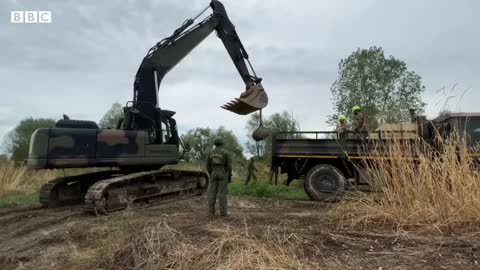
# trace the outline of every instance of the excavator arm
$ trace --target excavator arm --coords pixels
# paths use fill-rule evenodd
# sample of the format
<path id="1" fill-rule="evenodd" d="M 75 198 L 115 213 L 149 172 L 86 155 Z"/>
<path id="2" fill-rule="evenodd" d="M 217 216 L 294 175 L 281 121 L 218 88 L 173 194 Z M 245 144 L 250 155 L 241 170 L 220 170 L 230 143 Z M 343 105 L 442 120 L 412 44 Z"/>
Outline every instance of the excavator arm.
<path id="1" fill-rule="evenodd" d="M 238 98 L 221 107 L 235 113 L 243 115 L 259 110 L 267 106 L 268 102 L 268 98 L 261 83 L 262 79 L 257 76 L 249 60 L 248 54 L 245 49 L 236 31 L 234 26 L 229 19 L 225 9 L 222 3 L 218 1 L 212 1 L 210 4 L 213 10 L 213 15 L 217 17 L 219 21 L 217 26 L 215 28 L 219 37 L 224 45 L 246 86 L 246 91 Z M 250 74 L 246 64 L 247 62 L 253 74 L 253 75 Z"/>
<path id="2" fill-rule="evenodd" d="M 135 77 L 134 88 L 134 103 L 138 111 L 145 116 L 152 116 L 146 122 L 140 126 L 145 127 L 155 123 L 155 116 L 159 106 L 158 93 L 161 82 L 164 76 L 199 44 L 215 30 L 218 36 L 222 41 L 240 75 L 246 86 L 246 90 L 237 98 L 222 106 L 225 109 L 241 115 L 245 115 L 264 108 L 268 103 L 268 98 L 261 84 L 262 79 L 256 76 L 255 72 L 249 61 L 248 55 L 242 44 L 233 24 L 230 22 L 222 2 L 213 0 L 209 6 L 193 19 L 186 20 L 181 27 L 174 31 L 172 35 L 159 42 L 148 51 L 139 68 Z M 210 7 L 214 12 L 198 24 L 192 26 L 196 18 L 197 18 Z M 251 70 L 253 74 L 251 74 L 247 66 L 247 62 Z"/>
<path id="3" fill-rule="evenodd" d="M 219 38 L 220 38 L 231 58 L 239 73 L 247 87 L 254 84 L 260 83 L 262 79 L 257 77 L 252 67 L 253 76 L 250 74 L 246 64 L 246 60 L 250 64 L 248 55 L 237 33 L 236 33 L 234 25 L 230 22 L 223 4 L 217 1 L 212 1 L 210 4 L 213 10 L 213 16 L 217 16 L 218 23 L 215 29 Z"/>

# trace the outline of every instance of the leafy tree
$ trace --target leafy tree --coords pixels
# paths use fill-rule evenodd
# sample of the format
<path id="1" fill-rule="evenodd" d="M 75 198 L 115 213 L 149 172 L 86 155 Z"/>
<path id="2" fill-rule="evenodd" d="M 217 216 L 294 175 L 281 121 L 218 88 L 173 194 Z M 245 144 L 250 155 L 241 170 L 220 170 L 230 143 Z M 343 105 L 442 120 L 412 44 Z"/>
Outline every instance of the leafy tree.
<path id="1" fill-rule="evenodd" d="M 419 114 L 423 113 L 426 105 L 421 99 L 421 94 L 424 92 L 425 88 L 421 81 L 421 77 L 414 72 L 407 70 L 406 63 L 391 56 L 386 58 L 381 47 L 372 47 L 368 49 L 359 49 L 346 58 L 341 60 L 339 64 L 339 77 L 333 84 L 331 88 L 332 98 L 336 113 L 329 117 L 328 123 L 332 125 L 336 125 L 338 115 L 344 114 L 351 118 L 352 114 L 351 108 L 355 105 L 360 105 L 368 118 L 370 128 L 373 129 L 377 127 L 379 123 L 396 123 L 410 120 L 410 109 L 414 109 Z"/>
<path id="2" fill-rule="evenodd" d="M 295 132 L 300 130 L 299 124 L 297 120 L 293 116 L 293 115 L 286 111 L 279 113 L 275 113 L 266 118 L 263 122 L 263 126 L 268 130 L 269 136 L 264 140 L 260 142 L 256 142 L 252 139 L 246 143 L 247 150 L 250 154 L 261 157 L 261 159 L 268 160 L 270 159 L 271 155 L 272 140 L 275 133 L 282 132 Z M 247 129 L 250 134 L 259 126 L 260 122 L 260 117 L 258 113 L 252 114 L 250 118 L 247 122 Z M 286 137 L 290 137 L 290 135 L 285 135 Z"/>
<path id="3" fill-rule="evenodd" d="M 8 133 L 6 139 L 6 143 L 7 153 L 10 155 L 11 159 L 17 162 L 22 162 L 28 158 L 29 149 L 31 136 L 36 129 L 53 127 L 55 124 L 55 120 L 51 119 L 40 119 L 28 118 L 21 121 L 15 128 L 15 129 Z"/>
<path id="4" fill-rule="evenodd" d="M 123 109 L 122 105 L 118 102 L 114 102 L 116 103 L 113 103 L 110 109 L 106 112 L 102 118 L 99 123 L 100 128 L 116 128 L 118 123 L 121 118 L 123 118 Z"/>
<path id="5" fill-rule="evenodd" d="M 195 128 L 197 129 L 190 130 L 185 134 L 181 135 L 181 140 L 186 144 L 190 145 L 190 151 L 188 154 L 188 160 L 202 161 L 206 160 L 209 148 L 210 144 L 211 145 L 213 133 L 211 129 L 207 128 Z"/>
<path id="6" fill-rule="evenodd" d="M 190 151 L 186 158 L 187 160 L 204 161 L 206 160 L 208 153 L 212 148 L 214 139 L 218 136 L 222 137 L 225 143 L 224 147 L 231 153 L 234 160 L 240 160 L 244 159 L 243 153 L 243 149 L 239 142 L 237 138 L 231 130 L 227 130 L 222 126 L 217 129 L 218 130 L 213 130 L 209 128 L 197 128 L 189 131 L 181 136 L 182 141 L 190 146 Z"/>
<path id="7" fill-rule="evenodd" d="M 218 136 L 223 138 L 225 143 L 224 147 L 232 154 L 232 159 L 235 161 L 240 161 L 244 159 L 243 151 L 243 147 L 240 144 L 238 139 L 232 131 L 226 129 L 222 126 L 220 126 L 214 133 L 214 138 Z"/>

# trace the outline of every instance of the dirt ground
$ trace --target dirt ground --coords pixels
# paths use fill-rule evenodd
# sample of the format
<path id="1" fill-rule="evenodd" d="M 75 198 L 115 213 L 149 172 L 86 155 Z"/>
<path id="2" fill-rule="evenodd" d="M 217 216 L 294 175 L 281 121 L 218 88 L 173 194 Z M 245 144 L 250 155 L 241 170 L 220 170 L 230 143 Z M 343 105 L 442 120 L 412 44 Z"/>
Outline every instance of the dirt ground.
<path id="1" fill-rule="evenodd" d="M 414 233 L 398 233 L 391 229 L 381 228 L 362 230 L 341 228 L 325 219 L 328 206 L 318 203 L 306 201 L 282 201 L 266 199 L 231 197 L 229 202 L 231 211 L 231 217 L 211 220 L 206 217 L 205 197 L 195 197 L 182 200 L 151 205 L 138 206 L 121 212 L 112 213 L 107 216 L 97 216 L 84 213 L 80 207 L 51 209 L 33 208 L 0 208 L 0 269 L 68 269 L 75 268 L 67 262 L 82 262 L 81 258 L 87 258 L 95 249 L 91 246 L 98 246 L 98 237 L 106 237 L 101 232 L 106 230 L 121 229 L 133 230 L 147 224 L 165 220 L 177 231 L 199 242 L 207 242 L 216 237 L 212 228 L 230 228 L 249 231 L 258 234 L 262 234 L 273 228 L 280 228 L 301 243 L 298 249 L 299 256 L 316 263 L 320 269 L 480 269 L 480 233 L 459 233 L 454 235 L 433 237 Z"/>

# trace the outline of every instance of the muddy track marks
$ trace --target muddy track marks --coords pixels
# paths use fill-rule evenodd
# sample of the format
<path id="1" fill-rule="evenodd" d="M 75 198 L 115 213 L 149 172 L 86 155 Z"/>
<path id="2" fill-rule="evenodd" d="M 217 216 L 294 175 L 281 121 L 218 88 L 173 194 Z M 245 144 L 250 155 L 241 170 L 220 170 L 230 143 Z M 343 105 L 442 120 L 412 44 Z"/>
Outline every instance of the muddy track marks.
<path id="1" fill-rule="evenodd" d="M 48 209 L 39 208 L 19 209 L 0 209 L 0 269 L 65 269 L 65 263 L 79 255 L 81 259 L 90 256 L 104 247 L 104 241 L 113 241 L 126 242 L 129 234 L 142 233 L 145 227 L 164 222 L 186 237 L 190 243 L 209 243 L 219 236 L 218 232 L 226 229 L 247 231 L 260 237 L 269 231 L 276 230 L 290 235 L 302 243 L 299 253 L 304 255 L 310 260 L 317 262 L 325 269 L 480 269 L 480 233 L 460 234 L 456 236 L 433 237 L 410 234 L 399 234 L 393 230 L 382 228 L 370 228 L 366 230 L 355 230 L 341 229 L 326 218 L 327 205 L 309 202 L 280 201 L 231 197 L 230 204 L 231 217 L 211 220 L 207 217 L 206 197 L 194 197 L 143 205 L 137 205 L 124 211 L 110 213 L 104 217 L 85 213 L 81 207 Z"/>

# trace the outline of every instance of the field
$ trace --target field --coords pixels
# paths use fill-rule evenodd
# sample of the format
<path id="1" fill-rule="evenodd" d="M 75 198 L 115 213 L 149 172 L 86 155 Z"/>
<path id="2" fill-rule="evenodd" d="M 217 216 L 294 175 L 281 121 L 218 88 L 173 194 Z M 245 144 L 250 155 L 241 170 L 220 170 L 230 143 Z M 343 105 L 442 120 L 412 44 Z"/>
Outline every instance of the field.
<path id="1" fill-rule="evenodd" d="M 191 199 L 146 207 L 140 207 L 104 216 L 85 215 L 79 208 L 72 209 L 5 208 L 0 211 L 2 231 L 0 238 L 0 269 L 477 269 L 479 260 L 480 234 L 466 230 L 440 236 L 433 236 L 394 230 L 383 227 L 370 227 L 366 229 L 354 229 L 340 226 L 330 217 L 331 206 L 307 201 L 294 201 L 231 197 L 230 202 L 232 217 L 212 220 L 207 219 L 204 196 Z"/>
<path id="2" fill-rule="evenodd" d="M 454 150 L 446 147 L 439 160 L 427 160 L 425 149 L 418 153 L 425 161 L 418 168 L 404 161 L 400 164 L 380 162 L 371 166 L 368 171 L 377 192 L 369 194 L 351 192 L 341 203 L 329 204 L 309 201 L 302 189 L 302 181 L 295 181 L 292 187 L 269 185 L 265 178 L 269 168 L 259 163 L 259 181 L 247 186 L 243 185 L 244 172 L 241 166 L 236 168 L 230 190 L 229 204 L 231 216 L 227 218 L 208 219 L 205 196 L 192 197 L 187 199 L 134 206 L 124 211 L 98 216 L 84 213 L 80 207 L 47 209 L 40 208 L 35 200 L 39 185 L 61 172 L 32 172 L 8 163 L 2 164 L 0 192 L 0 225 L 2 229 L 0 236 L 0 269 L 480 269 L 480 179 L 477 173 L 469 169 L 469 162 L 452 155 Z M 406 150 L 393 147 L 391 154 L 400 157 Z M 64 173 L 74 174 L 79 172 L 69 171 Z M 192 166 L 183 164 L 183 168 Z"/>

